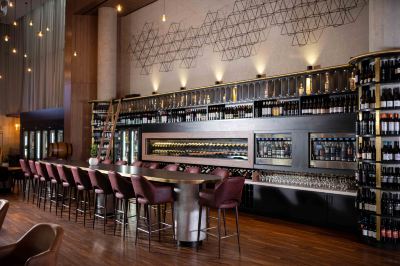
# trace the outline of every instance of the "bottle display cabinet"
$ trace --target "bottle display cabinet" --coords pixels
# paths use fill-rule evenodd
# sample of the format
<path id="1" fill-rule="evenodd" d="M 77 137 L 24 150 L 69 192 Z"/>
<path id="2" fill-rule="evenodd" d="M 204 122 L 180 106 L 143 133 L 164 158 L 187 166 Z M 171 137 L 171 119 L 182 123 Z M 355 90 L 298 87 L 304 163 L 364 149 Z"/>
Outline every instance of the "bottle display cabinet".
<path id="1" fill-rule="evenodd" d="M 255 163 L 257 164 L 290 166 L 292 163 L 292 139 L 290 133 L 274 134 L 275 133 L 268 134 L 266 133 L 262 134 L 255 134 L 255 139 L 256 143 L 255 148 Z"/>
<path id="2" fill-rule="evenodd" d="M 143 160 L 148 160 L 170 162 L 174 162 L 198 164 L 224 166 L 230 166 L 234 165 L 238 167 L 253 168 L 253 160 L 252 156 L 253 146 L 253 140 L 251 132 L 216 132 L 206 132 L 190 133 L 172 132 L 170 133 L 142 133 L 142 142 Z"/>
<path id="3" fill-rule="evenodd" d="M 400 112 L 400 50 L 393 50 L 367 54 L 354 58 L 350 63 L 354 64 L 357 68 L 355 79 L 355 83 L 358 89 L 359 103 L 359 110 L 356 129 L 358 146 L 358 169 L 356 173 L 356 177 L 358 184 L 358 192 L 355 205 L 359 211 L 359 225 L 360 235 L 368 242 L 384 246 L 397 246 L 400 221 L 400 202 L 399 198 L 400 190 L 400 150 L 399 146 L 400 128 L 399 116 Z"/>
<path id="4" fill-rule="evenodd" d="M 338 133 L 334 134 L 320 133 L 311 133 L 309 139 L 310 148 L 309 149 L 310 153 L 309 157 L 310 163 L 310 167 L 319 168 L 351 169 L 357 170 L 356 159 L 356 139 L 354 133 Z"/>

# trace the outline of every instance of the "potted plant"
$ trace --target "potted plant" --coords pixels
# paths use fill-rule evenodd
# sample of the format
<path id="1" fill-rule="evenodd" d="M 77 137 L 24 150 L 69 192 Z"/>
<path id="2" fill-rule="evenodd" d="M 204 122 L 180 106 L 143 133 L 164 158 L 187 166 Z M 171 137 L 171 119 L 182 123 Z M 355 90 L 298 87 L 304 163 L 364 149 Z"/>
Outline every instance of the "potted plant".
<path id="1" fill-rule="evenodd" d="M 99 159 L 97 158 L 98 146 L 95 144 L 93 144 L 91 148 L 90 154 L 91 156 L 89 159 L 89 165 L 91 166 L 95 166 L 99 164 Z"/>

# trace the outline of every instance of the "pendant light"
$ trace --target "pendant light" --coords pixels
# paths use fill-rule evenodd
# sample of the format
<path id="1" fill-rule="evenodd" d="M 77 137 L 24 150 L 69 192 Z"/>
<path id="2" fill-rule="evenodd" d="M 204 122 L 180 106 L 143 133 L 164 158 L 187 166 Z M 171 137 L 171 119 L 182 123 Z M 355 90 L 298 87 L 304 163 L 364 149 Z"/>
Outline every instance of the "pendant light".
<path id="1" fill-rule="evenodd" d="M 14 18 L 13 23 L 12 23 L 14 27 L 18 26 L 18 23 L 16 17 L 17 6 L 17 2 L 15 2 L 14 14 Z"/>
<path id="2" fill-rule="evenodd" d="M 74 32 L 74 38 L 73 36 L 74 40 L 73 39 L 74 43 L 74 49 L 73 56 L 76 57 L 78 56 L 77 49 L 77 34 L 76 36 L 77 31 L 76 24 L 77 24 L 76 22 L 76 18 L 74 15 L 73 22 L 74 22 L 73 25 L 73 29 L 72 29 Z"/>
<path id="3" fill-rule="evenodd" d="M 166 22 L 166 18 L 165 5 L 165 0 L 163 0 L 163 11 L 162 18 L 162 22 Z"/>
<path id="4" fill-rule="evenodd" d="M 43 9 L 42 11 L 43 7 L 42 3 L 41 1 L 40 11 L 39 9 L 40 14 L 39 12 L 40 17 L 39 26 L 39 32 L 37 34 L 38 37 L 41 38 L 42 38 L 44 34 L 43 35 L 42 28 L 42 19 L 43 11 L 42 13 Z"/>
<path id="5" fill-rule="evenodd" d="M 33 23 L 32 16 L 33 15 L 32 12 L 32 0 L 30 0 L 30 19 L 28 25 L 31 27 L 33 27 Z"/>

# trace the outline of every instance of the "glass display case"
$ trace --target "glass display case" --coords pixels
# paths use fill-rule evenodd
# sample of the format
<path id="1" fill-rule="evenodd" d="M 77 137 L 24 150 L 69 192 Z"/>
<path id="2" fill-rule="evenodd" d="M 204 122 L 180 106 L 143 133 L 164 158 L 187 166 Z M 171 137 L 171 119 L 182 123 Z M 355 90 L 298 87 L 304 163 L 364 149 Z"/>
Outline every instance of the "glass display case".
<path id="1" fill-rule="evenodd" d="M 139 157 L 140 153 L 139 154 L 140 142 L 140 135 L 139 128 L 125 128 L 116 130 L 114 140 L 114 160 L 122 160 L 126 161 L 130 164 L 140 159 Z"/>
<path id="2" fill-rule="evenodd" d="M 356 137 L 351 133 L 339 133 L 333 134 L 315 133 L 311 133 L 309 141 L 310 147 L 309 151 L 310 167 L 321 168 L 348 169 L 356 169 Z"/>
<path id="3" fill-rule="evenodd" d="M 143 160 L 152 160 L 170 162 L 201 164 L 224 166 L 232 166 L 232 165 L 251 168 L 253 163 L 253 156 L 248 156 L 253 149 L 252 133 L 248 132 L 227 132 L 221 135 L 221 132 L 216 133 L 210 132 L 188 132 L 186 133 L 143 133 L 142 139 Z"/>
<path id="4" fill-rule="evenodd" d="M 43 131 L 42 132 L 42 158 L 47 158 L 48 156 L 48 132 L 49 131 L 45 130 Z"/>
<path id="5" fill-rule="evenodd" d="M 28 131 L 24 131 L 23 134 L 23 150 L 24 158 L 27 159 L 28 159 L 29 153 L 29 145 L 28 138 L 29 140 Z"/>
<path id="6" fill-rule="evenodd" d="M 292 163 L 292 139 L 291 134 L 285 133 L 271 133 L 269 134 L 265 133 L 255 134 L 256 145 L 255 150 L 255 163 L 258 164 L 277 165 L 290 166 Z"/>

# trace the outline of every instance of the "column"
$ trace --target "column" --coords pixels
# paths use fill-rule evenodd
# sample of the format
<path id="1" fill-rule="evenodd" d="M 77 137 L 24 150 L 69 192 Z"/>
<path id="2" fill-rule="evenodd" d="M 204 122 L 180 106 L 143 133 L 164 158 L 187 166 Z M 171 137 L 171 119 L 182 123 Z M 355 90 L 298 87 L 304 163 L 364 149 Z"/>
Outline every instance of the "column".
<path id="1" fill-rule="evenodd" d="M 116 97 L 117 75 L 117 12 L 115 8 L 109 7 L 101 7 L 98 11 L 98 59 L 97 82 L 97 100 L 109 100 Z"/>
<path id="2" fill-rule="evenodd" d="M 396 0 L 369 0 L 369 50 L 370 52 L 387 49 L 396 48 L 400 48 L 400 1 Z"/>

